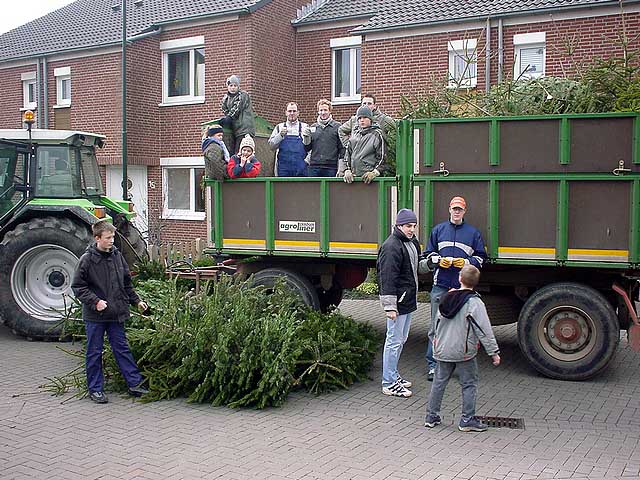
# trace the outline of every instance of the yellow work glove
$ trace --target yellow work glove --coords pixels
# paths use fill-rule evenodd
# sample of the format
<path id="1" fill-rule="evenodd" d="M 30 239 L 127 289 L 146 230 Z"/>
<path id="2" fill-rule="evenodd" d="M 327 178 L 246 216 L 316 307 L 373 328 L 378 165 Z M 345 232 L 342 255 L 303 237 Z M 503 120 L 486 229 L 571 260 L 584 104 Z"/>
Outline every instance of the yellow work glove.
<path id="1" fill-rule="evenodd" d="M 439 267 L 444 268 L 450 268 L 452 264 L 452 257 L 441 257 L 439 264 Z"/>
<path id="2" fill-rule="evenodd" d="M 463 258 L 454 258 L 452 263 L 455 268 L 461 269 L 465 264 L 465 259 Z"/>
<path id="3" fill-rule="evenodd" d="M 372 170 L 374 171 L 368 172 L 366 172 L 363 176 L 362 174 L 362 179 L 365 184 L 370 184 L 373 180 L 375 178 L 379 176 L 380 172 L 376 169 Z"/>
<path id="4" fill-rule="evenodd" d="M 345 170 L 344 175 L 344 182 L 350 184 L 353 182 L 354 178 L 353 173 L 350 171 L 352 170 Z"/>

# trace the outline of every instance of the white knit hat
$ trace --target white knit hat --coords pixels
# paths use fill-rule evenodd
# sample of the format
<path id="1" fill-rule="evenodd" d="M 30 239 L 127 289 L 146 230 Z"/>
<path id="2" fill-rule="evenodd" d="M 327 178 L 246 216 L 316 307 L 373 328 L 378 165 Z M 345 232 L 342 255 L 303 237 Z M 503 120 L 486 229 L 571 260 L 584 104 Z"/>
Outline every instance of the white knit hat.
<path id="1" fill-rule="evenodd" d="M 243 147 L 250 147 L 254 153 L 255 151 L 255 143 L 251 135 L 247 134 L 246 134 L 241 141 L 239 149 L 241 152 Z"/>

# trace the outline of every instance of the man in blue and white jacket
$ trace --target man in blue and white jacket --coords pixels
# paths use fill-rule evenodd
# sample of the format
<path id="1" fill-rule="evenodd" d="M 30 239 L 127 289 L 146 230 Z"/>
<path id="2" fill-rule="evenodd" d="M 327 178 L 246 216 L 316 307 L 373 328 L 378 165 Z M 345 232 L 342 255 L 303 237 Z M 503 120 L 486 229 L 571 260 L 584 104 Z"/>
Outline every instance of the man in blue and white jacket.
<path id="1" fill-rule="evenodd" d="M 431 322 L 434 323 L 441 299 L 450 289 L 459 289 L 460 285 L 458 277 L 463 266 L 469 264 L 481 269 L 487 258 L 485 247 L 481 234 L 478 229 L 464 222 L 464 216 L 467 208 L 465 198 L 456 196 L 451 199 L 449 207 L 450 219 L 437 225 L 432 229 L 427 247 L 424 254 L 430 267 L 435 269 L 431 294 Z M 428 338 L 426 358 L 428 366 L 428 380 L 433 381 L 436 365 L 433 355 L 431 339 Z"/>

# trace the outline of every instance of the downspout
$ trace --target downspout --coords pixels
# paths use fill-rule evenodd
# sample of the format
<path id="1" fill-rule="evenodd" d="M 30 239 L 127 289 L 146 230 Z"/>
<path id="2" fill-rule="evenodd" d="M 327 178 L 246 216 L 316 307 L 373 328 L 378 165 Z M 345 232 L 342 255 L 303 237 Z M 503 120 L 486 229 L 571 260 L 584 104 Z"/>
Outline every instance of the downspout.
<path id="1" fill-rule="evenodd" d="M 503 78 L 504 49 L 503 42 L 503 19 L 499 17 L 498 22 L 498 78 L 497 76 L 498 83 L 501 83 Z"/>
<path id="2" fill-rule="evenodd" d="M 41 108 L 36 108 L 36 128 L 42 128 L 42 86 L 41 63 L 41 59 L 39 56 L 36 60 L 36 82 L 35 86 L 36 90 L 35 92 L 36 98 L 36 105 Z"/>
<path id="3" fill-rule="evenodd" d="M 491 85 L 491 64 L 490 60 L 491 54 L 491 45 L 490 47 L 491 39 L 491 20 L 489 16 L 486 21 L 486 38 L 485 61 L 485 92 L 489 92 Z"/>
<path id="4" fill-rule="evenodd" d="M 46 57 L 42 57 L 43 95 L 42 114 L 43 112 L 43 128 L 48 129 L 49 127 L 49 122 L 48 99 L 48 66 Z"/>

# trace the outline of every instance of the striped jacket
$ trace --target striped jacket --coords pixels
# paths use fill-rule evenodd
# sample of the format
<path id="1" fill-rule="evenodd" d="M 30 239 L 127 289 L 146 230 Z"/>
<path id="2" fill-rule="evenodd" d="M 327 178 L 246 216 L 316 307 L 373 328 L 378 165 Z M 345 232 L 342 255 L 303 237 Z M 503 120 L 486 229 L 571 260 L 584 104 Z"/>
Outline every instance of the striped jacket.
<path id="1" fill-rule="evenodd" d="M 487 258 L 485 247 L 481 234 L 476 228 L 464 222 L 459 225 L 447 221 L 437 225 L 432 229 L 425 254 L 427 258 L 435 254 L 445 257 L 464 258 L 471 264 L 481 269 Z M 437 266 L 434 275 L 434 284 L 446 288 L 461 288 L 458 279 L 460 269 L 453 266 L 446 269 Z"/>

